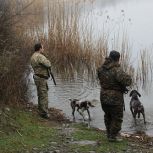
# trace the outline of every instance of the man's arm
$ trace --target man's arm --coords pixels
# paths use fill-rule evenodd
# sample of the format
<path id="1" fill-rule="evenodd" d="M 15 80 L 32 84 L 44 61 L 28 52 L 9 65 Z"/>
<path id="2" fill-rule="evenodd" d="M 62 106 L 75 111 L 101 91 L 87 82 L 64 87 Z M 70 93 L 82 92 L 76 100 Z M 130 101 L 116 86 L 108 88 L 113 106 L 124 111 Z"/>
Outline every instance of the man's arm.
<path id="1" fill-rule="evenodd" d="M 116 79 L 121 85 L 122 86 L 124 87 L 129 86 L 132 84 L 132 80 L 131 76 L 126 73 L 120 68 L 116 69 Z"/>
<path id="2" fill-rule="evenodd" d="M 51 67 L 51 63 L 50 62 L 44 55 L 40 54 L 38 60 L 39 63 L 47 68 L 50 68 Z"/>

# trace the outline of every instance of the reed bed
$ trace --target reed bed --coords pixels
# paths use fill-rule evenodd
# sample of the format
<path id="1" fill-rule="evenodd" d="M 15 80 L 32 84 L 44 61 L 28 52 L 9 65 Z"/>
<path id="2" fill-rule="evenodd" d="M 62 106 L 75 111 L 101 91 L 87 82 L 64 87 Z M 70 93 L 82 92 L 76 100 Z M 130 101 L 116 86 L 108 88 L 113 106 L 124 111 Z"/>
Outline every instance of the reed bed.
<path id="1" fill-rule="evenodd" d="M 141 50 L 138 60 L 138 65 L 136 73 L 136 81 L 134 82 L 138 82 L 139 86 L 140 84 L 142 88 L 145 89 L 149 87 L 151 85 L 152 81 L 152 73 L 153 75 L 152 71 L 153 69 L 152 65 L 153 67 L 152 58 L 152 53 L 150 52 L 153 52 L 146 49 L 142 49 L 144 50 Z"/>
<path id="2" fill-rule="evenodd" d="M 96 66 L 102 63 L 106 53 L 107 47 L 107 42 L 104 38 L 100 38 L 97 42 L 95 42 L 91 32 L 92 27 L 88 29 L 87 30 L 86 25 L 82 25 L 82 24 L 79 17 L 80 16 L 79 11 L 79 7 L 78 3 L 71 6 L 67 6 L 63 1 L 62 5 L 61 3 L 53 3 L 53 2 L 49 5 L 47 19 L 48 25 L 47 30 L 48 28 L 46 43 L 48 47 L 50 57 L 55 69 L 57 73 L 63 72 L 65 72 L 61 74 L 66 74 L 66 78 L 70 73 L 70 76 L 72 76 L 74 72 L 78 72 L 84 74 L 84 73 L 92 75 L 95 75 Z M 101 56 L 97 56 L 98 53 Z"/>
<path id="3" fill-rule="evenodd" d="M 109 48 L 115 49 L 121 52 L 121 65 L 125 71 L 131 75 L 133 79 L 133 85 L 138 83 L 139 84 L 143 84 L 143 87 L 147 83 L 148 79 L 148 73 L 151 77 L 152 71 L 151 61 L 146 54 L 146 51 L 141 52 L 140 57 L 137 62 L 138 62 L 139 68 L 134 67 L 131 62 L 131 56 L 132 54 L 131 49 L 132 47 L 129 42 L 127 31 L 123 30 L 121 34 L 120 31 L 114 39 L 114 44 L 110 48 L 109 36 L 109 32 L 105 33 L 103 30 L 99 39 L 95 39 L 92 33 L 92 25 L 87 27 L 88 21 L 84 22 L 80 17 L 81 8 L 79 2 L 71 2 L 67 3 L 66 1 L 48 1 L 46 15 L 47 33 L 37 36 L 41 38 L 43 37 L 49 53 L 49 56 L 52 62 L 54 71 L 58 74 L 62 75 L 62 78 L 66 78 L 73 77 L 77 74 L 90 78 L 94 80 L 96 79 L 96 70 L 103 62 L 109 51 Z"/>
<path id="4" fill-rule="evenodd" d="M 69 5 L 63 1 L 63 3 L 59 2 L 54 3 L 52 0 L 51 3 L 46 3 L 48 4 L 47 15 L 47 19 L 46 24 L 48 25 L 47 30 L 48 30 L 46 34 L 41 33 L 38 37 L 46 36 L 45 44 L 47 44 L 50 57 L 55 69 L 57 73 L 65 72 L 61 74 L 66 74 L 66 77 L 74 72 L 82 72 L 82 74 L 86 73 L 86 75 L 91 77 L 96 76 L 96 70 L 103 62 L 105 58 L 108 53 L 108 36 L 105 32 L 101 33 L 101 37 L 96 41 L 95 38 L 92 34 L 92 25 L 87 27 L 88 22 L 84 23 L 80 18 L 80 8 L 79 3 L 74 3 L 74 2 Z M 123 62 L 125 57 L 127 60 L 122 64 L 124 68 L 128 69 L 128 65 L 130 60 L 129 57 L 129 50 L 126 40 L 124 40 L 121 45 L 121 48 L 119 48 L 119 52 L 123 50 L 122 57 Z"/>

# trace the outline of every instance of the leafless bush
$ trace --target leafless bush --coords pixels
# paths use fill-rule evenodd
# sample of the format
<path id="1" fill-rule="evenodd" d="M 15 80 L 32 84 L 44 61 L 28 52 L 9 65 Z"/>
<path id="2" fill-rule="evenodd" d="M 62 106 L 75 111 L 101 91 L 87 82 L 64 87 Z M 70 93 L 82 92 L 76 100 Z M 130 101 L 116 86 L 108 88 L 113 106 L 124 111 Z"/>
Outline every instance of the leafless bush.
<path id="1" fill-rule="evenodd" d="M 22 6 L 16 5 L 17 1 L 13 0 L 0 0 L 0 53 L 0 83 L 1 81 L 0 90 L 0 97 L 1 105 L 6 104 L 12 103 L 13 104 L 19 104 L 24 101 L 26 100 L 26 92 L 27 88 L 26 77 L 27 73 L 26 72 L 28 65 L 28 63 L 30 52 L 27 50 L 31 50 L 29 42 L 29 39 L 27 42 L 27 37 L 25 34 L 24 28 L 26 28 L 18 21 L 22 21 L 21 18 L 21 12 L 32 4 L 31 2 L 27 3 L 22 3 Z"/>

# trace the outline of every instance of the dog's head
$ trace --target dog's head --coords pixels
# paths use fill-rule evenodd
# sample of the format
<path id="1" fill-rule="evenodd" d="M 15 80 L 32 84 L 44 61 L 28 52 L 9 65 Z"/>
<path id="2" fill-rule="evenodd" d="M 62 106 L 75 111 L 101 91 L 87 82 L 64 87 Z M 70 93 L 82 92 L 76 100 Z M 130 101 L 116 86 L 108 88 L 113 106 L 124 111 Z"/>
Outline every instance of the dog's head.
<path id="1" fill-rule="evenodd" d="M 96 107 L 89 101 L 87 101 L 88 108 L 89 107 Z"/>
<path id="2" fill-rule="evenodd" d="M 136 90 L 132 90 L 130 93 L 130 97 L 134 98 L 138 98 L 138 96 L 141 97 L 141 94 Z"/>
<path id="3" fill-rule="evenodd" d="M 71 107 L 73 108 L 77 106 L 79 106 L 79 100 L 77 99 L 69 99 Z"/>
<path id="4" fill-rule="evenodd" d="M 70 102 L 76 102 L 80 100 L 77 99 L 69 99 Z"/>

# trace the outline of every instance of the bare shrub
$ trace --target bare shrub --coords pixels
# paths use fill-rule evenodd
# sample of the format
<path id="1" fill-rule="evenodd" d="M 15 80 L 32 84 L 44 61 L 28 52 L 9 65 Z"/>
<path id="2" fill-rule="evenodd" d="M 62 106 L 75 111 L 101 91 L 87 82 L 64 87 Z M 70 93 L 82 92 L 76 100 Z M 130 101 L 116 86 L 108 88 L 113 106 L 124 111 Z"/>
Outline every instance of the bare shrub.
<path id="1" fill-rule="evenodd" d="M 30 1 L 29 4 L 22 3 L 23 5 L 19 8 L 16 7 L 16 1 L 12 0 L 0 0 L 0 22 L 2 23 L 0 26 L 0 80 L 1 84 L 0 89 L 0 97 L 1 105 L 10 103 L 14 105 L 15 104 L 19 104 L 25 101 L 26 99 L 26 95 L 27 85 L 26 78 L 28 73 L 26 71 L 28 67 L 28 62 L 30 54 L 31 53 L 27 50 L 31 50 L 29 40 L 27 42 L 27 37 L 24 32 L 24 27 L 21 23 L 17 24 L 17 21 L 19 21 L 21 17 L 20 14 L 24 8 L 28 7 L 31 3 Z"/>

